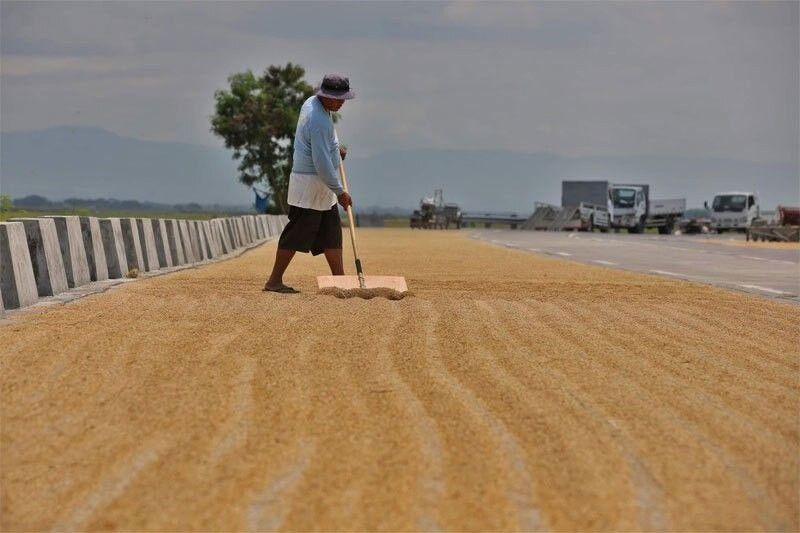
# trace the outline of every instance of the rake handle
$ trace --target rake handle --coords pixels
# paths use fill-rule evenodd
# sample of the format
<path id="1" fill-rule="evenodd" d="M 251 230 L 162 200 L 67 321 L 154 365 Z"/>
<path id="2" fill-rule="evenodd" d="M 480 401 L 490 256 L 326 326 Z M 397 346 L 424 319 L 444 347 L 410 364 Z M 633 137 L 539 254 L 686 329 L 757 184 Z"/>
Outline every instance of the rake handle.
<path id="1" fill-rule="evenodd" d="M 348 224 L 355 260 L 356 269 L 359 281 L 359 285 L 361 289 L 365 289 L 366 285 L 364 276 L 358 252 L 356 239 L 354 218 L 351 204 L 346 209 L 349 224 Z M 339 169 L 340 175 L 342 179 L 344 192 L 346 192 L 349 196 L 349 191 L 346 173 L 343 161 L 340 161 Z"/>

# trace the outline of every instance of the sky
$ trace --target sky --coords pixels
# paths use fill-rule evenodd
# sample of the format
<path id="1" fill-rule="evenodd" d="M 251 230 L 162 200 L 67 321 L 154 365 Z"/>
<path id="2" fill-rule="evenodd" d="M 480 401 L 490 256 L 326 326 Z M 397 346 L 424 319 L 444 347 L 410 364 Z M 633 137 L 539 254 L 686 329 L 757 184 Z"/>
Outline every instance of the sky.
<path id="1" fill-rule="evenodd" d="M 800 50 L 798 2 L 292 2 L 11 2 L 0 2 L 0 130 L 5 132 L 68 125 L 103 127 L 118 134 L 145 139 L 222 146 L 222 142 L 208 131 L 214 91 L 226 87 L 227 76 L 250 68 L 258 73 L 271 64 L 297 63 L 306 68 L 308 81 L 314 84 L 328 71 L 347 74 L 358 97 L 344 106 L 339 132 L 354 157 L 417 148 L 503 150 L 529 154 L 547 152 L 569 157 L 617 156 L 708 157 L 767 163 L 797 163 L 800 122 L 798 105 Z"/>

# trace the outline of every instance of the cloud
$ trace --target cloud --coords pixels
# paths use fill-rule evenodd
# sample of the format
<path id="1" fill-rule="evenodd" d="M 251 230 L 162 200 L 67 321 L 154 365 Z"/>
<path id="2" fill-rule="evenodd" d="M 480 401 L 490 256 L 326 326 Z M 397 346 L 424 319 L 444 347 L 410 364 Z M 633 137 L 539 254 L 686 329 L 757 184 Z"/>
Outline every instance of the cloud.
<path id="1" fill-rule="evenodd" d="M 621 154 L 732 157 L 761 161 L 798 161 L 798 3 L 747 3 L 545 3 L 403 3 L 159 2 L 21 3 L 2 2 L 0 94 L 4 131 L 73 123 L 103 127 L 142 138 L 220 144 L 208 132 L 208 116 L 213 112 L 213 92 L 234 72 L 293 61 L 306 67 L 309 81 L 315 82 L 327 71 L 348 72 L 360 97 L 346 106 L 341 129 L 355 153 L 368 154 L 397 149 L 430 148 L 502 149 L 530 153 L 548 151 L 574 157 Z"/>

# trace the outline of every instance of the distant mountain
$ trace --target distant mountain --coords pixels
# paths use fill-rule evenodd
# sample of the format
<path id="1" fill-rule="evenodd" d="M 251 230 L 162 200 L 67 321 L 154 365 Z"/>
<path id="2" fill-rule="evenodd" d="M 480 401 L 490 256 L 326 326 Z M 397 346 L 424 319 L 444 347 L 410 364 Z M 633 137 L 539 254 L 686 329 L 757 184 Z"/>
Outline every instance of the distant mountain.
<path id="1" fill-rule="evenodd" d="M 118 135 L 102 129 L 64 126 L 40 131 L 0 133 L 0 189 L 14 198 L 34 194 L 52 199 L 77 198 L 111 198 L 168 203 L 184 203 L 247 205 L 253 202 L 253 194 L 236 180 L 236 165 L 228 150 L 181 143 L 147 141 Z"/>
<path id="2" fill-rule="evenodd" d="M 651 156 L 572 158 L 546 153 L 528 154 L 490 150 L 419 150 L 386 152 L 363 158 L 357 156 L 358 146 L 351 146 L 351 156 L 347 160 L 348 176 L 357 207 L 414 209 L 423 196 L 432 195 L 434 188 L 443 188 L 445 201 L 459 203 L 463 209 L 474 212 L 531 212 L 536 201 L 559 203 L 561 179 L 605 179 L 650 183 L 654 197 L 687 197 L 690 206 L 699 206 L 716 192 L 739 189 L 760 191 L 763 207 L 770 210 L 777 204 L 798 204 L 800 195 L 798 163 L 757 163 L 724 159 L 655 157 Z M 112 198 L 172 203 L 251 205 L 252 194 L 236 181 L 236 165 L 227 149 L 179 143 L 147 141 L 118 135 L 99 128 L 61 127 L 38 131 L 0 133 L 0 190 L 15 197 L 35 194 L 58 200 L 70 197 L 89 198 Z"/>

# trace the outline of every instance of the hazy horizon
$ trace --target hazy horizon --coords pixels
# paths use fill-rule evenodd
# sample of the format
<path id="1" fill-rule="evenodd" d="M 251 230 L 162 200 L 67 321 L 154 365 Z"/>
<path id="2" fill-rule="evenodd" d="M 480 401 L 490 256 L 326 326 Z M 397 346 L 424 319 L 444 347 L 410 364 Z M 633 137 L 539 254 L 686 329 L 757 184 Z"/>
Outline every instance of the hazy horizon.
<path id="1" fill-rule="evenodd" d="M 0 130 L 5 136 L 60 127 L 101 128 L 128 139 L 187 145 L 186 152 L 215 167 L 202 182 L 216 194 L 247 202 L 250 194 L 235 181 L 235 164 L 221 162 L 223 142 L 208 131 L 214 90 L 226 87 L 228 75 L 250 68 L 258 73 L 272 64 L 297 63 L 306 68 L 308 81 L 315 84 L 325 72 L 337 71 L 349 75 L 358 97 L 343 108 L 339 134 L 351 150 L 353 181 L 372 179 L 384 188 L 364 186 L 375 205 L 398 206 L 397 180 L 409 180 L 429 190 L 412 191 L 416 199 L 433 191 L 438 177 L 431 168 L 429 184 L 391 165 L 408 163 L 390 155 L 415 151 L 432 153 L 431 165 L 453 189 L 463 174 L 468 205 L 485 198 L 492 210 L 551 199 L 556 171 L 576 172 L 562 178 L 611 178 L 618 171 L 652 180 L 656 189 L 679 190 L 694 204 L 710 192 L 743 182 L 772 200 L 800 201 L 800 30 L 798 2 L 655 2 L 641 3 L 439 2 L 435 3 L 281 2 L 4 2 L 0 3 Z M 7 151 L 0 163 L 0 188 L 24 188 L 28 171 L 42 182 L 69 189 L 58 161 L 36 163 L 13 160 Z M 480 162 L 470 158 L 481 152 L 512 155 L 493 158 L 493 191 L 478 188 Z M 102 170 L 90 160 L 72 163 L 77 179 Z M 184 159 L 158 177 L 164 185 L 182 167 L 200 164 Z M 443 164 L 437 157 L 446 153 L 469 160 Z M 541 176 L 542 183 L 530 184 L 521 179 L 529 163 L 531 180 Z M 358 176 L 360 161 L 365 161 L 369 176 Z M 126 176 L 142 171 L 133 160 Z M 174 188 L 192 186 L 188 176 Z M 548 153 L 559 165 L 546 167 Z"/>

